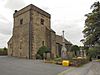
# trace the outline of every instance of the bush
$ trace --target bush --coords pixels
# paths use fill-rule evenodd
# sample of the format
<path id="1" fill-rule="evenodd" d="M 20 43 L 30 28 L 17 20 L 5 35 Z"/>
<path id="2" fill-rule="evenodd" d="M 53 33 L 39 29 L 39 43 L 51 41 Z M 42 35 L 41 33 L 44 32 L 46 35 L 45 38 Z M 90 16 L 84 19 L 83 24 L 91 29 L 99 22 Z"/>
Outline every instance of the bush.
<path id="1" fill-rule="evenodd" d="M 45 53 L 46 53 L 50 52 L 48 48 L 45 46 L 41 46 L 43 47 L 40 47 L 37 53 L 37 59 L 38 57 L 43 59 L 44 57 L 45 59 L 44 54 Z"/>
<path id="2" fill-rule="evenodd" d="M 59 58 L 55 58 L 54 61 L 57 63 L 55 64 L 61 65 L 62 63 L 62 58 L 60 56 Z"/>
<path id="3" fill-rule="evenodd" d="M 36 59 L 42 59 L 42 57 L 38 54 L 36 54 Z"/>
<path id="4" fill-rule="evenodd" d="M 62 61 L 61 57 L 57 58 L 53 59 L 56 61 Z"/>
<path id="5" fill-rule="evenodd" d="M 100 53 L 100 47 L 91 47 L 93 48 L 89 48 L 88 53 L 89 58 L 90 56 L 90 60 L 95 59 Z"/>

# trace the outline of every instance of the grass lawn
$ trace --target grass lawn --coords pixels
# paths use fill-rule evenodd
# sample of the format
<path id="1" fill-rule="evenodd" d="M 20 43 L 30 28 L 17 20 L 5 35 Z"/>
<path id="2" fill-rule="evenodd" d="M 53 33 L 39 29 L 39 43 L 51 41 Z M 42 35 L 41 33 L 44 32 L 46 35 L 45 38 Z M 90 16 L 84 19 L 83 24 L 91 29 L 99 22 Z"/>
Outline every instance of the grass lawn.
<path id="1" fill-rule="evenodd" d="M 97 59 L 99 60 L 95 60 L 98 62 L 100 62 L 100 59 Z"/>

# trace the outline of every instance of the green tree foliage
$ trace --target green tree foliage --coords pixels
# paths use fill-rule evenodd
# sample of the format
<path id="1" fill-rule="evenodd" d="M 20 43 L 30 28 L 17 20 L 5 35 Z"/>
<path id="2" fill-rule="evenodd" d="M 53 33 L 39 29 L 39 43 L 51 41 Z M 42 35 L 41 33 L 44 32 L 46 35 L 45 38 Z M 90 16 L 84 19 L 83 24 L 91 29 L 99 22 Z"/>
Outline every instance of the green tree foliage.
<path id="1" fill-rule="evenodd" d="M 74 52 L 75 56 L 77 56 L 77 52 L 81 49 L 76 45 L 74 45 L 71 47 L 71 51 Z"/>
<path id="2" fill-rule="evenodd" d="M 96 46 L 98 47 L 93 47 L 89 48 L 88 53 L 88 55 L 92 58 L 96 58 L 97 55 L 100 54 L 100 47 Z"/>
<path id="3" fill-rule="evenodd" d="M 84 45 L 85 47 L 89 47 L 86 49 L 88 49 L 87 51 L 88 53 L 88 57 L 89 55 L 90 59 L 92 58 L 96 58 L 96 55 L 97 57 L 99 53 L 100 55 L 100 3 L 98 0 L 97 2 L 93 2 L 95 3 L 91 6 L 92 12 L 85 15 L 87 17 L 85 21 L 85 26 L 83 31 L 84 35 L 84 40 L 85 38 Z"/>
<path id="4" fill-rule="evenodd" d="M 4 48 L 0 48 L 0 51 L 7 51 L 7 48 L 5 46 Z"/>
<path id="5" fill-rule="evenodd" d="M 88 53 L 88 54 L 90 57 L 91 58 L 95 58 L 96 56 L 96 49 L 92 48 L 89 48 Z"/>
<path id="6" fill-rule="evenodd" d="M 8 48 L 4 47 L 3 50 L 7 51 L 7 49 Z"/>
<path id="7" fill-rule="evenodd" d="M 94 46 L 97 42 L 100 46 L 100 38 L 99 40 L 100 36 L 100 3 L 98 2 L 96 2 L 91 6 L 92 12 L 85 15 L 87 17 L 85 21 L 85 26 L 83 31 L 85 39 L 85 40 L 84 44 L 90 46 Z"/>
<path id="8" fill-rule="evenodd" d="M 0 48 L 0 55 L 7 55 L 7 48 L 5 46 L 4 48 Z"/>
<path id="9" fill-rule="evenodd" d="M 42 60 L 44 57 L 44 55 L 43 57 L 44 53 L 46 53 L 50 52 L 48 47 L 44 46 L 40 47 L 37 53 L 38 57 L 39 55 Z"/>

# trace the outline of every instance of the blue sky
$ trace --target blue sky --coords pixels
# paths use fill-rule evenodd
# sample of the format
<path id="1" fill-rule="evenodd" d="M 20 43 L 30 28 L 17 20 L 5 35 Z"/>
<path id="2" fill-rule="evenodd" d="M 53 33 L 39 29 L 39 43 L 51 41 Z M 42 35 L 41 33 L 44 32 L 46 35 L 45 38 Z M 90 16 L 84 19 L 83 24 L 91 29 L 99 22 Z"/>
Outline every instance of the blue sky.
<path id="1" fill-rule="evenodd" d="M 84 15 L 90 12 L 91 12 L 90 7 L 95 1 L 98 1 L 96 0 L 0 0 L 0 47 L 7 47 L 7 42 L 10 38 L 12 36 L 13 22 L 13 16 L 14 10 L 19 10 L 24 7 L 30 4 L 33 4 L 42 9 L 46 11 L 51 14 L 51 26 L 54 31 L 56 31 L 57 34 L 62 35 L 62 32 L 64 29 L 65 33 L 65 37 L 66 39 L 74 44 L 78 45 L 82 45 L 82 43 L 80 41 L 83 37 L 82 31 L 84 27 L 84 23 L 85 19 L 86 19 Z"/>

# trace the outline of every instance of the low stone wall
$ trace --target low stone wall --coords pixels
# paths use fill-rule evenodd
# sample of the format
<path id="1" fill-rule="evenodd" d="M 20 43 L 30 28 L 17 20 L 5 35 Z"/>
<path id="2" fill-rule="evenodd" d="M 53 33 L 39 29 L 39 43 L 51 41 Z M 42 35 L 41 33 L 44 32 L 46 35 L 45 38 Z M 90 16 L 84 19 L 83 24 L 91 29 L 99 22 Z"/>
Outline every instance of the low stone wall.
<path id="1" fill-rule="evenodd" d="M 0 56 L 3 55 L 7 55 L 7 51 L 0 51 Z"/>
<path id="2" fill-rule="evenodd" d="M 89 59 L 73 59 L 71 62 L 71 66 L 75 66 L 78 67 L 83 65 L 89 62 Z"/>

